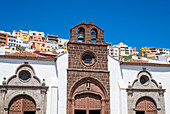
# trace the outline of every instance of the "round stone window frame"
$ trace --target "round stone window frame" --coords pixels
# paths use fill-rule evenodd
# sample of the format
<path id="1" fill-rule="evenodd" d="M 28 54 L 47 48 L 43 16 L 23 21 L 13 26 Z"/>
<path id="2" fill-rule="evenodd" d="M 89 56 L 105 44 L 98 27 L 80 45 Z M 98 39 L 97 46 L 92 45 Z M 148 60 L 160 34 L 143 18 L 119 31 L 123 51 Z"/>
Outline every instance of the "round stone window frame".
<path id="1" fill-rule="evenodd" d="M 29 80 L 31 77 L 31 76 L 30 72 L 26 70 L 23 70 L 19 72 L 19 79 L 25 81 Z M 23 74 L 27 74 L 28 78 L 27 76 L 24 80 Z"/>
<path id="2" fill-rule="evenodd" d="M 149 85 L 151 81 L 151 77 L 149 73 L 144 71 L 142 72 L 140 72 L 138 76 L 138 81 L 139 81 L 141 85 L 146 86 L 148 86 Z M 143 78 L 147 80 L 143 85 L 141 82 L 141 78 Z"/>
<path id="3" fill-rule="evenodd" d="M 145 86 L 149 84 L 149 77 L 145 75 L 142 75 L 139 80 L 140 80 L 140 83 Z M 142 78 L 145 82 L 146 83 L 142 83 L 142 79 L 141 81 Z"/>
<path id="4" fill-rule="evenodd" d="M 34 71 L 29 67 L 28 66 L 24 66 L 20 68 L 17 72 L 17 74 L 16 74 L 19 80 L 26 83 L 27 82 L 29 82 L 34 75 Z M 30 74 L 30 78 L 29 78 L 26 80 L 21 79 L 19 74 L 24 71 L 25 73 L 25 71 L 29 73 Z"/>
<path id="5" fill-rule="evenodd" d="M 82 54 L 81 55 L 80 59 L 81 57 L 81 63 L 86 66 L 93 66 L 96 62 L 96 57 L 94 53 L 90 51 L 87 51 Z M 91 56 L 92 59 L 90 63 L 85 63 L 83 59 L 84 55 L 85 57 L 86 55 Z"/>

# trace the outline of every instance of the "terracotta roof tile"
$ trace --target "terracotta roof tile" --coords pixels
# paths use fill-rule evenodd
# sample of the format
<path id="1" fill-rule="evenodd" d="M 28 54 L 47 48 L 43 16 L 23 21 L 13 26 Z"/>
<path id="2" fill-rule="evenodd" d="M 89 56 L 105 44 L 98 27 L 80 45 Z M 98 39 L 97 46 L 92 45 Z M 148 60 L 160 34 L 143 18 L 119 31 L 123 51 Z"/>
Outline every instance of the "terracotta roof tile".
<path id="1" fill-rule="evenodd" d="M 170 57 L 170 55 L 165 55 L 165 57 Z"/>
<path id="2" fill-rule="evenodd" d="M 6 56 L 10 56 L 19 57 L 17 56 L 22 57 L 27 57 L 40 58 L 45 58 L 45 57 L 37 54 L 26 51 L 22 51 L 18 52 L 5 55 Z"/>
<path id="3" fill-rule="evenodd" d="M 131 59 L 123 62 L 130 63 L 148 63 L 148 61 L 146 60 L 141 60 L 135 59 Z"/>
<path id="4" fill-rule="evenodd" d="M 13 53 L 5 55 L 0 55 L 0 58 L 4 58 L 7 59 L 5 58 L 14 59 L 19 59 L 30 60 L 34 60 L 49 61 L 56 61 L 56 59 L 54 58 L 48 58 L 44 56 L 39 55 L 37 54 L 25 51 L 21 51 L 19 52 Z"/>

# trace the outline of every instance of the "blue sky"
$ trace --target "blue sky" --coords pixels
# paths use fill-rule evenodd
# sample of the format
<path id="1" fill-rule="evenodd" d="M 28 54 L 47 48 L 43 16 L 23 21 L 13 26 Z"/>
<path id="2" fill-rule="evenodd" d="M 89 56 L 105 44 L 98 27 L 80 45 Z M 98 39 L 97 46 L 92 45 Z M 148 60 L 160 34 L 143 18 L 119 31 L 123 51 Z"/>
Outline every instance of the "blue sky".
<path id="1" fill-rule="evenodd" d="M 80 23 L 84 20 L 87 24 L 91 21 L 105 31 L 104 34 L 105 41 L 114 44 L 118 44 L 119 42 L 123 42 L 131 47 L 135 47 L 140 48 L 145 46 L 163 48 L 170 48 L 170 0 L 84 0 L 86 1 L 78 0 L 28 0 L 30 1 L 22 0 L 1 0 L 1 5 L 0 9 L 1 13 L 0 20 L 0 30 L 12 32 L 12 30 L 31 30 L 42 31 L 50 34 L 57 35 L 60 37 L 70 39 L 70 28 Z"/>

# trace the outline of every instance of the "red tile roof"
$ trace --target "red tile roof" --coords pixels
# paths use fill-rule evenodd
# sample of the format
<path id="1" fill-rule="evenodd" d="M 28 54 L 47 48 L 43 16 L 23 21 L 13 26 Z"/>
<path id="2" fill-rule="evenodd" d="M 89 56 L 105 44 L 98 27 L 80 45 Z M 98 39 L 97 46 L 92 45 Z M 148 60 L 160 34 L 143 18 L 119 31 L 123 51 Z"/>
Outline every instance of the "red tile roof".
<path id="1" fill-rule="evenodd" d="M 170 55 L 165 55 L 165 57 L 170 57 Z"/>
<path id="2" fill-rule="evenodd" d="M 21 51 L 19 52 L 13 53 L 5 55 L 0 55 L 0 58 L 4 58 L 15 59 L 19 59 L 30 60 L 34 60 L 49 61 L 56 61 L 56 59 L 54 58 L 48 58 L 44 56 L 43 56 L 33 53 L 25 51 Z"/>
<path id="3" fill-rule="evenodd" d="M 32 57 L 37 58 L 35 57 L 41 58 L 45 58 L 45 57 L 37 54 L 26 51 L 22 51 L 18 52 L 5 55 L 6 56 L 13 56 L 18 57 L 16 56 L 25 57 Z"/>
<path id="4" fill-rule="evenodd" d="M 146 60 L 141 60 L 135 59 L 131 59 L 123 62 L 130 63 L 148 63 L 148 61 Z"/>

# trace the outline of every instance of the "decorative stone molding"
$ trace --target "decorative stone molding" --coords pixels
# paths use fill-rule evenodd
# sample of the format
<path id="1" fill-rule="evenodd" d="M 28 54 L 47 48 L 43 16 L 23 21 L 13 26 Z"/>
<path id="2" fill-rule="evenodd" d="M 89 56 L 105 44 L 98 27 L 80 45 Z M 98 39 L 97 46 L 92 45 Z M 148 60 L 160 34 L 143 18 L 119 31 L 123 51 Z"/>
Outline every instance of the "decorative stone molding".
<path id="1" fill-rule="evenodd" d="M 127 90 L 126 88 L 127 94 L 128 110 L 128 114 L 136 114 L 136 109 L 137 101 L 141 98 L 148 98 L 152 99 L 155 104 L 157 110 L 157 114 L 165 114 L 165 108 L 164 95 L 165 89 L 163 89 L 162 85 L 159 81 L 159 84 L 153 79 L 151 74 L 145 69 L 147 68 L 143 68 L 143 70 L 142 70 L 138 73 L 137 77 L 134 81 L 130 83 L 129 81 L 128 86 Z"/>
<path id="2" fill-rule="evenodd" d="M 47 95 L 46 95 L 48 88 L 48 86 L 45 86 L 45 79 L 43 79 L 42 84 L 39 78 L 35 75 L 35 71 L 34 71 L 33 67 L 26 62 L 23 63 L 25 64 L 20 65 L 17 69 L 15 74 L 6 80 L 5 76 L 2 82 L 2 85 L 0 85 L 0 91 L 1 89 L 0 96 L 1 97 L 0 99 L 5 99 L 1 102 L 0 106 L 3 110 L 0 111 L 0 113 L 4 114 L 8 114 L 9 109 L 9 105 L 10 103 L 15 97 L 25 95 L 23 96 L 28 96 L 34 100 L 36 104 L 36 113 L 39 114 L 46 114 L 46 106 L 47 98 L 46 100 Z M 20 79 L 19 78 L 19 74 L 22 70 L 27 71 L 31 74 L 30 79 L 27 81 L 23 81 Z"/>

